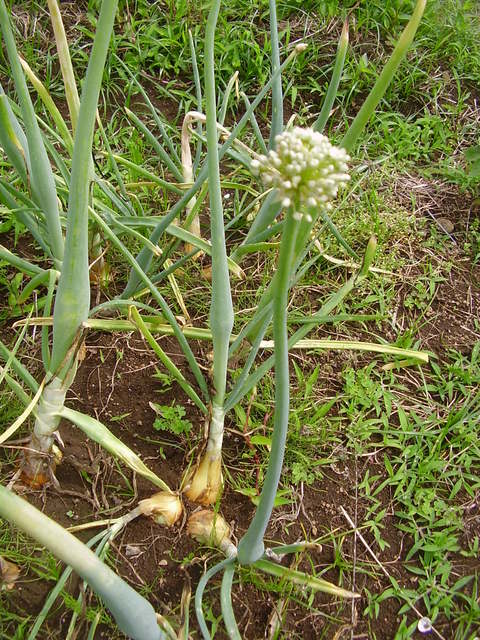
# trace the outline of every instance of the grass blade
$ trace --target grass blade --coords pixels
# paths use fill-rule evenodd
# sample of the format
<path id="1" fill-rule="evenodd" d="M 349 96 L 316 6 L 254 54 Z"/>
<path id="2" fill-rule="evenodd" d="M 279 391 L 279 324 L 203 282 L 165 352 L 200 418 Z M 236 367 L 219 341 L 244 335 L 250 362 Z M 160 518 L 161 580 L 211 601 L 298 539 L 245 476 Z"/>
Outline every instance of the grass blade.
<path id="1" fill-rule="evenodd" d="M 167 233 L 199 249 L 208 255 L 212 256 L 213 248 L 210 242 L 199 237 L 182 228 L 175 225 L 169 225 L 166 230 Z M 228 269 L 240 279 L 245 279 L 245 273 L 235 261 L 227 256 L 227 263 Z"/>
<path id="2" fill-rule="evenodd" d="M 128 215 L 135 215 L 135 211 L 130 201 L 123 179 L 112 151 L 108 136 L 106 134 L 97 109 L 97 113 L 96 117 L 97 125 L 99 131 L 106 149 L 107 157 L 111 164 L 119 190 L 126 202 L 121 205 L 126 208 L 128 212 Z M 104 187 L 104 192 L 109 188 L 110 194 L 114 196 L 117 203 L 122 201 L 117 197 L 114 191 L 109 186 L 106 188 Z M 101 186 L 100 182 L 104 186 L 104 181 L 101 180 L 94 175 L 95 182 Z M 93 171 L 93 165 L 92 167 L 92 173 Z"/>
<path id="3" fill-rule="evenodd" d="M 313 129 L 322 133 L 330 115 L 337 93 L 343 70 L 346 53 L 347 51 L 349 38 L 348 33 L 348 20 L 345 20 L 341 35 L 338 44 L 336 57 L 331 79 L 328 88 L 319 116 L 313 126 Z"/>
<path id="4" fill-rule="evenodd" d="M 323 220 L 332 234 L 341 246 L 345 249 L 348 254 L 354 258 L 358 259 L 359 258 L 358 254 L 354 251 L 343 237 L 330 217 L 326 212 L 327 211 L 321 210 L 320 214 Z"/>

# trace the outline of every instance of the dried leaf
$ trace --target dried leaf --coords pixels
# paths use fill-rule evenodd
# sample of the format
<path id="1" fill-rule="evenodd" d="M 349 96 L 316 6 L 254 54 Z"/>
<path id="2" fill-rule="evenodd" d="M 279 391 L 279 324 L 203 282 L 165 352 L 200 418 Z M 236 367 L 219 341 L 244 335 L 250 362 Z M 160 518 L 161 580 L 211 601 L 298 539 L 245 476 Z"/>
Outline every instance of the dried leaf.
<path id="1" fill-rule="evenodd" d="M 0 556 L 0 591 L 5 589 L 10 590 L 14 588 L 14 585 L 18 578 L 20 573 L 20 570 L 17 565 L 6 560 Z"/>

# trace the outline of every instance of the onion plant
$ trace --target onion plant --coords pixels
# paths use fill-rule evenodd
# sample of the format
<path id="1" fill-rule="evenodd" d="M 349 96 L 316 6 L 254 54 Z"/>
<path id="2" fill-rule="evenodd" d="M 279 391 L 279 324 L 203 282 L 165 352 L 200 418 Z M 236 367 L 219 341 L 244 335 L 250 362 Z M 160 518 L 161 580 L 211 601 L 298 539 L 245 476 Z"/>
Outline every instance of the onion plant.
<path id="1" fill-rule="evenodd" d="M 0 253 L 9 264 L 32 278 L 20 294 L 19 303 L 25 303 L 35 289 L 47 288 L 47 295 L 39 299 L 36 308 L 43 309 L 44 317 L 49 319 L 53 307 L 53 321 L 42 325 L 42 356 L 46 375 L 39 386 L 23 368 L 18 370 L 23 380 L 36 393 L 21 418 L 0 438 L 0 442 L 11 436 L 32 411 L 36 417 L 33 432 L 22 466 L 22 478 L 33 486 L 39 486 L 52 479 L 56 461 L 52 451 L 54 436 L 63 411 L 69 411 L 64 405 L 66 393 L 74 378 L 83 341 L 84 325 L 90 311 L 90 279 L 96 264 L 101 257 L 98 231 L 91 234 L 93 209 L 101 207 L 108 210 L 108 205 L 95 196 L 95 190 L 103 186 L 113 206 L 120 201 L 94 174 L 92 159 L 92 143 L 99 92 L 117 4 L 111 1 L 102 5 L 81 99 L 77 92 L 64 31 L 56 0 L 48 0 L 65 87 L 74 138 L 45 88 L 25 62 L 18 56 L 5 5 L 3 0 L 0 4 L 0 23 L 19 103 L 19 108 L 0 90 L 0 144 L 12 167 L 12 180 L 0 179 L 0 201 L 31 233 L 41 251 L 52 263 L 52 268 L 42 268 L 2 247 Z M 75 411 L 69 418 L 88 435 L 137 471 L 149 477 L 156 486 L 168 491 L 168 487 L 142 463 L 138 456 L 111 434 L 106 427 Z M 56 138 L 57 146 L 52 145 L 44 130 L 53 135 L 53 131 L 37 117 L 27 88 L 24 72 L 40 97 L 61 135 Z M 65 161 L 56 148 L 63 148 L 68 156 Z M 8 360 L 8 350 L 0 344 L 0 351 Z M 50 350 L 50 327 L 53 326 L 53 342 Z M 66 216 L 62 210 L 62 204 L 67 199 Z"/>
<path id="2" fill-rule="evenodd" d="M 172 233 L 172 223 L 199 193 L 193 207 L 202 202 L 206 180 L 210 199 L 212 278 L 209 335 L 213 344 L 212 391 L 204 395 L 203 401 L 208 403 L 209 433 L 205 451 L 184 479 L 183 488 L 188 498 L 209 506 L 219 500 L 222 488 L 222 446 L 225 416 L 262 378 L 273 366 L 275 371 L 275 419 L 269 465 L 256 514 L 235 555 L 229 545 L 229 559 L 207 573 L 197 592 L 196 609 L 203 635 L 209 637 L 201 612 L 201 596 L 207 580 L 219 570 L 226 569 L 222 592 L 222 608 L 230 637 L 239 637 L 232 614 L 229 593 L 232 582 L 233 563 L 254 564 L 265 562 L 264 535 L 271 515 L 282 466 L 288 424 L 289 396 L 288 351 L 297 345 L 312 346 L 319 343 L 304 339 L 317 324 L 331 320 L 333 311 L 369 272 L 377 246 L 373 237 L 368 244 L 363 260 L 352 277 L 289 337 L 287 330 L 287 309 L 290 290 L 311 264 L 305 260 L 321 228 L 329 230 L 358 262 L 358 256 L 345 241 L 331 220 L 330 212 L 339 187 L 348 180 L 348 157 L 411 43 L 424 9 L 425 0 L 418 1 L 411 19 L 370 94 L 338 147 L 333 146 L 321 133 L 327 121 L 340 80 L 348 42 L 346 25 L 341 35 L 334 70 L 323 108 L 312 129 L 295 128 L 283 132 L 281 74 L 291 57 L 280 63 L 274 1 L 270 2 L 272 45 L 272 78 L 251 103 L 246 99 L 246 112 L 230 133 L 222 127 L 225 102 L 219 105 L 215 91 L 213 46 L 216 21 L 220 8 L 220 0 L 211 3 L 205 38 L 205 117 L 197 114 L 196 121 L 206 121 L 206 140 L 197 131 L 197 137 L 207 145 L 207 163 L 189 165 L 188 177 L 194 183 L 161 220 L 146 219 L 110 218 L 108 223 L 153 230 L 136 259 L 123 298 L 135 295 L 155 264 L 153 248 L 165 232 Z M 252 171 L 268 190 L 259 211 L 244 240 L 229 256 L 236 263 L 249 253 L 260 250 L 277 233 L 281 238 L 276 272 L 253 316 L 236 336 L 232 336 L 233 314 L 230 279 L 221 194 L 220 162 L 226 154 Z M 260 155 L 237 140 L 247 122 L 251 122 L 257 141 L 261 135 L 253 113 L 269 88 L 273 88 L 272 125 L 268 143 L 260 139 Z M 321 343 L 324 348 L 356 348 L 398 354 L 426 361 L 427 355 L 378 344 L 326 341 Z M 238 352 L 246 339 L 251 345 L 235 384 L 228 386 L 228 360 Z M 264 338 L 272 322 L 274 354 L 254 369 L 257 352 L 269 344 Z M 151 345 L 156 344 L 140 313 L 134 312 L 135 322 Z M 211 521 L 212 542 L 223 540 L 223 534 L 216 532 Z M 183 334 L 200 337 L 199 329 L 186 329 Z M 188 388 L 185 378 L 174 374 L 184 390 Z M 158 116 L 150 103 L 158 125 Z M 219 144 L 217 137 L 226 134 Z M 193 399 L 191 388 L 186 392 Z M 175 372 L 171 362 L 168 370 Z"/>
<path id="3" fill-rule="evenodd" d="M 413 36 L 423 11 L 425 2 L 418 2 L 415 12 L 392 56 L 343 140 L 341 148 L 333 147 L 319 131 L 326 124 L 325 107 L 312 130 L 295 128 L 282 134 L 278 132 L 282 82 L 277 82 L 279 75 L 278 41 L 272 37 L 272 72 L 274 91 L 272 97 L 272 130 L 275 134 L 270 140 L 271 151 L 266 155 L 251 153 L 249 165 L 253 173 L 261 176 L 263 184 L 274 193 L 271 199 L 266 198 L 258 215 L 254 236 L 251 228 L 242 246 L 255 245 L 260 231 L 266 232 L 264 239 L 279 228 L 272 222 L 284 211 L 284 218 L 281 223 L 282 238 L 277 270 L 251 321 L 229 348 L 228 356 L 233 356 L 244 338 L 250 339 L 252 347 L 243 370 L 229 395 L 225 395 L 227 370 L 225 346 L 231 335 L 231 298 L 225 262 L 226 251 L 223 233 L 218 232 L 218 220 L 223 216 L 218 165 L 217 136 L 217 106 L 214 92 L 213 31 L 219 4 L 213 3 L 207 26 L 205 45 L 205 69 L 208 169 L 211 212 L 211 237 L 215 239 L 217 260 L 212 269 L 212 298 L 210 322 L 213 345 L 213 376 L 215 396 L 212 402 L 210 429 L 206 450 L 197 467 L 186 479 L 185 490 L 187 496 L 204 504 L 214 504 L 221 493 L 221 451 L 225 413 L 249 391 L 260 376 L 248 373 L 272 318 L 275 349 L 275 371 L 285 370 L 287 356 L 279 346 L 284 343 L 287 350 L 285 309 L 288 301 L 288 291 L 300 268 L 306 248 L 318 220 L 325 220 L 334 228 L 328 214 L 339 186 L 348 179 L 345 148 L 351 149 L 388 85 Z M 332 81 L 325 102 L 329 112 L 337 88 L 346 51 L 347 38 L 345 27 L 340 40 Z M 281 378 L 276 384 L 276 420 L 283 422 L 285 431 L 288 412 L 288 383 Z M 316 318 L 292 336 L 291 344 L 297 342 L 314 327 Z M 281 464 L 274 476 L 267 474 L 266 486 L 277 487 Z M 362 271 L 363 276 L 367 273 L 373 250 L 370 245 Z M 275 2 L 270 2 L 272 31 L 276 31 Z M 283 460 L 282 447 L 272 450 L 271 460 Z M 281 431 L 281 427 L 274 427 L 274 435 Z M 273 504 L 274 494 L 267 499 Z M 242 554 L 246 543 L 239 547 Z M 281 334 L 280 323 L 285 327 Z M 218 311 L 220 300 L 222 311 Z M 266 367 L 260 367 L 263 374 Z"/>
<path id="4" fill-rule="evenodd" d="M 225 415 L 274 365 L 275 373 L 275 418 L 269 464 L 258 506 L 252 523 L 240 542 L 235 557 L 230 547 L 227 553 L 230 557 L 208 572 L 197 590 L 196 609 L 203 636 L 210 638 L 201 609 L 202 594 L 207 580 L 219 570 L 225 570 L 222 592 L 222 609 L 229 638 L 240 638 L 233 615 L 229 593 L 232 585 L 233 563 L 248 564 L 265 562 L 264 536 L 272 511 L 282 467 L 288 424 L 289 400 L 288 352 L 337 306 L 368 273 L 375 253 L 375 239 L 369 242 L 360 269 L 310 318 L 289 338 L 287 331 L 287 310 L 290 287 L 303 275 L 305 258 L 320 221 L 333 232 L 347 250 L 356 257 L 355 253 L 345 242 L 331 220 L 329 213 L 338 189 L 349 178 L 347 169 L 348 155 L 386 89 L 412 40 L 426 3 L 420 0 L 389 61 L 339 147 L 333 146 L 320 132 L 325 125 L 339 82 L 347 45 L 347 33 L 345 27 L 340 40 L 334 72 L 324 107 L 312 130 L 297 128 L 282 133 L 283 125 L 278 115 L 281 111 L 281 90 L 278 42 L 272 37 L 272 84 L 275 88 L 273 99 L 272 130 L 267 153 L 261 155 L 243 150 L 238 158 L 256 174 L 270 191 L 243 243 L 233 254 L 237 260 L 276 233 L 281 233 L 277 270 L 253 317 L 231 343 L 232 307 L 225 241 L 220 183 L 219 160 L 223 153 L 229 151 L 246 121 L 254 116 L 255 101 L 224 144 L 218 147 L 219 118 L 215 92 L 213 48 L 215 27 L 221 0 L 213 0 L 208 19 L 205 40 L 205 77 L 207 165 L 199 171 L 193 187 L 179 202 L 177 211 L 172 210 L 156 227 L 151 237 L 157 241 L 165 229 L 165 224 L 185 206 L 208 174 L 212 247 L 212 298 L 210 310 L 210 325 L 213 347 L 213 392 L 210 409 L 210 430 L 205 452 L 193 470 L 186 476 L 184 490 L 188 497 L 205 505 L 217 503 L 221 492 L 221 452 Z M 246 337 L 252 345 L 240 375 L 228 394 L 226 383 L 229 357 L 235 354 Z M 275 354 L 251 372 L 254 361 L 272 319 Z M 147 248 L 136 259 L 143 269 L 150 269 L 150 257 Z M 272 33 L 276 33 L 275 2 L 270 2 Z M 222 528 L 218 534 L 213 524 L 213 540 L 223 541 Z M 328 346 L 342 348 L 347 346 L 331 341 Z M 370 348 L 364 344 L 351 343 L 349 347 Z M 419 360 L 426 360 L 425 354 L 416 354 Z M 384 350 L 381 345 L 373 345 L 374 349 Z M 264 142 L 261 147 L 264 152 L 268 147 Z"/>
<path id="5" fill-rule="evenodd" d="M 334 70 L 323 108 L 312 128 L 283 128 L 282 72 L 306 46 L 300 44 L 281 62 L 275 0 L 269 0 L 272 53 L 272 76 L 251 103 L 244 95 L 246 112 L 230 132 L 223 125 L 231 82 L 220 104 L 215 87 L 214 38 L 221 0 L 211 1 L 205 36 L 205 116 L 202 111 L 202 94 L 192 45 L 198 112 L 185 115 L 183 155 L 178 153 L 167 128 L 136 79 L 132 79 L 145 99 L 161 135 L 161 143 L 132 111 L 127 114 L 156 149 L 174 183 L 112 153 L 106 139 L 107 152 L 122 198 L 109 182 L 94 174 L 91 162 L 92 139 L 101 78 L 116 9 L 116 0 L 103 1 L 75 126 L 71 172 L 62 171 L 68 191 L 65 240 L 57 190 L 49 159 L 56 151 L 44 143 L 27 90 L 7 16 L 4 0 L 0 0 L 0 20 L 19 100 L 24 132 L 6 95 L 0 93 L 0 143 L 27 194 L 0 181 L 0 201 L 18 214 L 52 262 L 51 270 L 43 270 L 12 255 L 9 263 L 29 273 L 36 282 L 49 282 L 43 320 L 28 319 L 42 324 L 42 353 L 47 375 L 39 386 L 11 351 L 0 344 L 0 355 L 6 363 L 3 377 L 37 419 L 23 467 L 23 477 L 35 486 L 44 483 L 53 472 L 52 442 L 60 418 L 66 418 L 165 492 L 161 500 L 169 515 L 161 514 L 163 521 L 175 520 L 183 512 L 178 497 L 99 421 L 65 406 L 65 396 L 75 374 L 84 330 L 101 324 L 113 330 L 123 322 L 138 328 L 175 380 L 207 418 L 209 427 L 205 449 L 185 476 L 181 487 L 189 499 L 207 506 L 219 502 L 222 489 L 222 448 L 226 415 L 274 368 L 275 410 L 272 443 L 267 472 L 255 516 L 237 548 L 230 542 L 228 529 L 220 516 L 208 511 L 193 516 L 187 528 L 196 539 L 216 543 L 228 557 L 207 572 L 198 585 L 195 606 L 203 638 L 211 638 L 202 613 L 202 596 L 209 578 L 224 570 L 221 594 L 222 610 L 229 638 L 240 638 L 230 602 L 235 565 L 250 564 L 267 573 L 289 577 L 295 582 L 344 597 L 356 595 L 298 572 L 291 572 L 273 561 L 304 546 L 264 548 L 264 536 L 271 515 L 283 465 L 289 413 L 289 349 L 312 344 L 304 339 L 317 324 L 332 321 L 335 308 L 367 277 L 375 255 L 376 239 L 369 240 L 362 262 L 342 237 L 329 216 L 339 190 L 349 181 L 349 155 L 391 80 L 413 38 L 426 2 L 418 0 L 411 18 L 382 73 L 338 147 L 322 134 L 337 93 L 348 43 L 346 25 L 340 38 Z M 151 607 L 92 558 L 83 546 L 0 486 L 0 513 L 29 533 L 71 564 L 107 602 L 123 631 L 135 638 L 164 638 Z M 290 292 L 311 265 L 310 252 L 320 232 L 331 232 L 360 264 L 353 275 L 289 336 L 287 311 Z M 182 327 L 157 285 L 200 250 L 212 256 L 212 293 L 208 328 Z M 225 224 L 222 200 L 220 166 L 226 156 L 243 165 L 261 184 L 260 208 L 242 243 L 228 255 L 226 239 L 230 224 Z M 235 337 L 231 277 L 243 276 L 240 264 L 245 255 L 271 247 L 273 237 L 279 238 L 276 271 L 252 316 Z M 126 288 L 118 298 L 90 309 L 88 219 L 121 255 L 130 271 Z M 178 199 L 165 215 L 152 217 L 136 212 L 124 188 L 119 169 L 122 165 L 140 173 Z M 178 340 L 196 382 L 191 384 L 156 342 L 155 331 L 171 332 Z M 201 336 L 210 338 L 214 349 L 211 382 L 207 380 L 188 338 Z M 362 348 L 426 360 L 425 354 L 366 343 L 336 343 L 332 340 L 321 344 L 326 348 Z M 254 110 L 272 89 L 272 118 L 268 141 L 262 139 Z M 210 203 L 210 241 L 203 239 L 191 226 L 208 196 Z M 228 380 L 229 360 L 247 343 L 248 350 L 234 384 Z M 260 153 L 238 140 L 247 123 L 251 123 Z M 255 367 L 258 351 L 273 345 L 264 339 L 271 326 L 274 353 Z M 129 312 L 128 320 L 96 318 L 103 310 Z M 125 233 L 143 246 L 136 257 L 121 238 Z M 185 145 L 188 133 L 199 141 L 195 160 Z M 35 395 L 33 400 L 9 374 L 10 368 Z M 175 251 L 181 241 L 188 243 L 188 253 L 175 261 Z M 126 613 L 137 607 L 146 614 L 141 620 Z M 143 500 L 142 513 L 153 513 L 157 508 Z M 193 132 L 191 122 L 206 123 L 206 139 L 200 126 Z M 53 325 L 53 346 L 50 354 L 48 326 Z M 147 291 L 154 301 L 148 304 L 139 300 Z M 208 156 L 202 165 L 201 147 L 205 142 Z M 92 180 L 103 198 L 92 197 Z M 77 103 L 71 96 L 72 122 Z M 165 234 L 170 240 L 158 246 Z M 184 223 L 177 221 L 185 210 Z M 44 532 L 37 533 L 30 521 Z"/>
<path id="6" fill-rule="evenodd" d="M 31 290 L 46 282 L 49 290 L 44 310 L 48 318 L 53 303 L 53 338 L 51 351 L 47 324 L 43 327 L 42 353 L 46 374 L 39 385 L 16 358 L 18 343 L 12 353 L 2 344 L 0 351 L 6 363 L 0 374 L 28 407 L 18 421 L 0 437 L 2 442 L 13 434 L 30 412 L 35 414 L 34 429 L 21 468 L 23 480 L 32 486 L 39 486 L 52 479 L 55 466 L 53 447 L 54 434 L 62 416 L 80 426 L 86 434 L 161 488 L 163 492 L 141 502 L 133 515 L 150 515 L 158 522 L 171 525 L 182 515 L 181 503 L 164 482 L 144 465 L 140 458 L 96 420 L 65 407 L 66 393 L 75 375 L 84 327 L 90 308 L 90 290 L 88 240 L 88 221 L 91 204 L 92 162 L 92 144 L 97 105 L 105 61 L 117 7 L 117 0 L 106 0 L 102 4 L 79 107 L 71 84 L 66 84 L 75 136 L 72 148 L 71 172 L 61 161 L 40 130 L 22 71 L 4 1 L 0 1 L 0 22 L 19 102 L 25 132 L 4 92 L 0 95 L 2 124 L 0 142 L 18 177 L 9 183 L 2 179 L 0 186 L 2 203 L 25 224 L 47 256 L 53 261 L 54 269 L 42 269 L 2 248 L 2 256 L 14 267 L 33 276 Z M 153 607 L 109 569 L 76 538 L 10 491 L 0 486 L 0 515 L 25 531 L 74 568 L 105 601 L 123 632 L 140 640 L 159 640 L 167 636 L 160 629 Z M 59 207 L 61 190 L 57 191 L 58 179 L 51 167 L 49 153 L 53 157 L 68 189 L 65 238 L 63 234 L 63 216 Z M 30 69 L 24 64 L 25 71 L 49 109 L 54 109 Z M 32 400 L 8 373 L 10 367 L 35 395 Z M 59 23 L 58 10 L 54 15 L 54 25 Z M 54 10 L 57 3 L 49 2 Z M 21 292 L 26 299 L 29 292 Z"/>
<path id="7" fill-rule="evenodd" d="M 83 90 L 73 151 L 66 222 L 66 232 L 64 240 L 54 176 L 28 91 L 10 26 L 4 0 L 0 4 L 1 26 L 25 125 L 25 136 L 7 102 L 5 112 L 12 129 L 17 132 L 16 147 L 24 163 L 24 182 L 38 208 L 39 226 L 46 228 L 41 236 L 48 251 L 60 271 L 54 306 L 53 340 L 51 354 L 48 342 L 48 330 L 44 332 L 42 353 L 46 370 L 43 390 L 36 411 L 35 425 L 22 470 L 24 478 L 35 487 L 47 481 L 55 465 L 51 453 L 54 435 L 59 422 L 58 411 L 63 407 L 67 391 L 74 377 L 77 365 L 78 351 L 82 338 L 82 323 L 88 316 L 90 304 L 90 292 L 88 250 L 88 209 L 91 175 L 91 152 L 96 110 L 104 66 L 117 5 L 113 0 L 103 3 Z M 36 225 L 32 220 L 28 227 Z M 12 195 L 7 201 L 14 199 Z"/>

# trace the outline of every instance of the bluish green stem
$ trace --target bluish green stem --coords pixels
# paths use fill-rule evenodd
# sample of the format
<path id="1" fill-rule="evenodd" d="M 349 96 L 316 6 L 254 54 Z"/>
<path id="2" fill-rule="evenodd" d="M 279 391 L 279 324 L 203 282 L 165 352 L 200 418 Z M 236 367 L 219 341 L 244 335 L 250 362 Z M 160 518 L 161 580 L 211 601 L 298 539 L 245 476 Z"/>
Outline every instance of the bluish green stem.
<path id="1" fill-rule="evenodd" d="M 235 571 L 235 564 L 230 564 L 225 569 L 221 587 L 221 606 L 224 624 L 229 638 L 232 640 L 242 640 L 242 639 L 237 626 L 231 600 L 231 594 L 233 578 Z"/>
<path id="2" fill-rule="evenodd" d="M 0 485 L 0 515 L 29 535 L 42 545 L 49 549 L 54 555 L 68 564 L 82 577 L 103 600 L 114 616 L 121 631 L 135 640 L 164 640 L 165 636 L 158 627 L 154 610 L 150 603 L 141 596 L 110 569 L 98 559 L 96 555 L 75 537 L 26 501 Z"/>
<path id="3" fill-rule="evenodd" d="M 51 371 L 55 372 L 64 360 L 83 321 L 87 320 L 90 303 L 90 287 L 88 261 L 88 205 L 91 176 L 91 153 L 96 111 L 105 62 L 117 6 L 117 0 L 106 0 L 102 3 L 94 42 L 86 75 L 75 137 L 69 195 L 64 259 L 55 302 L 54 313 L 53 344 L 51 360 Z"/>
<path id="4" fill-rule="evenodd" d="M 275 345 L 275 414 L 271 448 L 269 462 L 264 484 L 257 509 L 254 517 L 247 531 L 240 541 L 238 547 L 238 559 L 241 564 L 250 564 L 261 558 L 264 552 L 264 544 L 263 539 L 273 508 L 283 463 L 288 424 L 289 410 L 289 373 L 288 350 L 287 315 L 288 296 L 291 267 L 295 249 L 295 243 L 299 225 L 294 218 L 294 214 L 291 209 L 287 215 L 280 251 L 277 275 L 277 285 L 273 299 L 273 333 Z"/>
<path id="5" fill-rule="evenodd" d="M 223 210 L 220 182 L 219 157 L 217 138 L 215 80 L 214 41 L 215 31 L 221 0 L 213 0 L 207 23 L 205 41 L 205 87 L 208 179 L 211 215 L 212 275 L 212 298 L 210 310 L 210 324 L 212 333 L 214 358 L 213 369 L 213 379 L 215 391 L 214 404 L 223 408 L 225 394 L 229 343 L 234 319 L 225 241 Z"/>
<path id="6" fill-rule="evenodd" d="M 215 575 L 223 569 L 234 563 L 234 558 L 227 558 L 209 569 L 201 578 L 198 584 L 195 595 L 195 610 L 198 623 L 204 640 L 210 640 L 211 636 L 207 626 L 203 612 L 203 594 L 208 581 Z"/>

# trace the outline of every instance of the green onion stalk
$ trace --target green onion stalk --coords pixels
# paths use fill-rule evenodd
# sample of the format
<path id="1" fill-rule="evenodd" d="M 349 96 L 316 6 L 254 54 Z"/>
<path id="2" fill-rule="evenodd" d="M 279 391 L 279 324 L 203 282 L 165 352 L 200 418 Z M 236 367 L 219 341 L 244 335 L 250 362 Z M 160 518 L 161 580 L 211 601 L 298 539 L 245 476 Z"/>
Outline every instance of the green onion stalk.
<path id="1" fill-rule="evenodd" d="M 90 293 L 88 247 L 88 209 L 91 179 L 90 162 L 96 111 L 105 62 L 117 6 L 117 0 L 106 0 L 102 3 L 96 33 L 87 71 L 75 135 L 68 205 L 65 245 L 60 277 L 55 298 L 53 329 L 53 344 L 51 356 L 47 354 L 45 387 L 36 410 L 36 419 L 30 443 L 26 450 L 22 471 L 24 479 L 34 485 L 40 485 L 46 482 L 54 469 L 54 458 L 51 454 L 55 431 L 58 426 L 67 391 L 75 376 L 83 322 L 87 320 L 90 306 Z"/>
<path id="2" fill-rule="evenodd" d="M 238 561 L 242 564 L 250 564 L 260 559 L 264 552 L 263 538 L 272 512 L 283 463 L 289 418 L 289 377 L 287 317 L 288 299 L 292 266 L 308 239 L 307 230 L 315 211 L 330 209 L 340 187 L 348 181 L 347 164 L 349 158 L 344 149 L 333 146 L 325 136 L 313 130 L 296 127 L 275 137 L 275 150 L 251 162 L 252 171 L 259 175 L 265 185 L 276 189 L 282 206 L 286 210 L 274 290 L 272 294 L 273 310 L 274 365 L 275 375 L 275 415 L 269 463 L 258 507 L 248 530 L 240 541 L 238 548 Z"/>
<path id="3" fill-rule="evenodd" d="M 270 455 L 270 459 L 264 485 L 256 512 L 248 531 L 242 539 L 238 551 L 239 562 L 244 564 L 253 562 L 261 557 L 264 551 L 263 536 L 272 511 L 283 462 L 288 425 L 289 405 L 289 380 L 287 314 L 290 267 L 293 255 L 298 228 L 298 222 L 295 218 L 295 210 L 290 206 L 286 214 L 286 221 L 280 251 L 277 272 L 277 285 L 273 303 L 274 307 L 273 318 L 273 334 L 275 345 L 275 419 Z"/>
<path id="4" fill-rule="evenodd" d="M 152 605 L 104 564 L 96 555 L 74 536 L 26 501 L 0 485 L 0 516 L 6 519 L 51 551 L 54 555 L 72 567 L 92 588 L 103 600 L 111 612 L 120 630 L 134 640 L 164 640 L 166 637 L 157 624 L 157 617 Z"/>
<path id="5" fill-rule="evenodd" d="M 208 440 L 205 453 L 197 466 L 186 478 L 184 491 L 188 498 L 206 504 L 215 504 L 222 490 L 222 476 L 221 472 L 225 411 L 224 407 L 228 361 L 229 342 L 233 327 L 234 318 L 226 249 L 222 200 L 220 182 L 214 70 L 214 34 L 221 0 L 215 0 L 210 10 L 207 23 L 205 42 L 205 86 L 208 181 L 211 213 L 212 297 L 210 311 L 210 327 L 212 332 L 213 350 L 213 375 L 214 393 L 212 398 L 211 415 Z"/>

